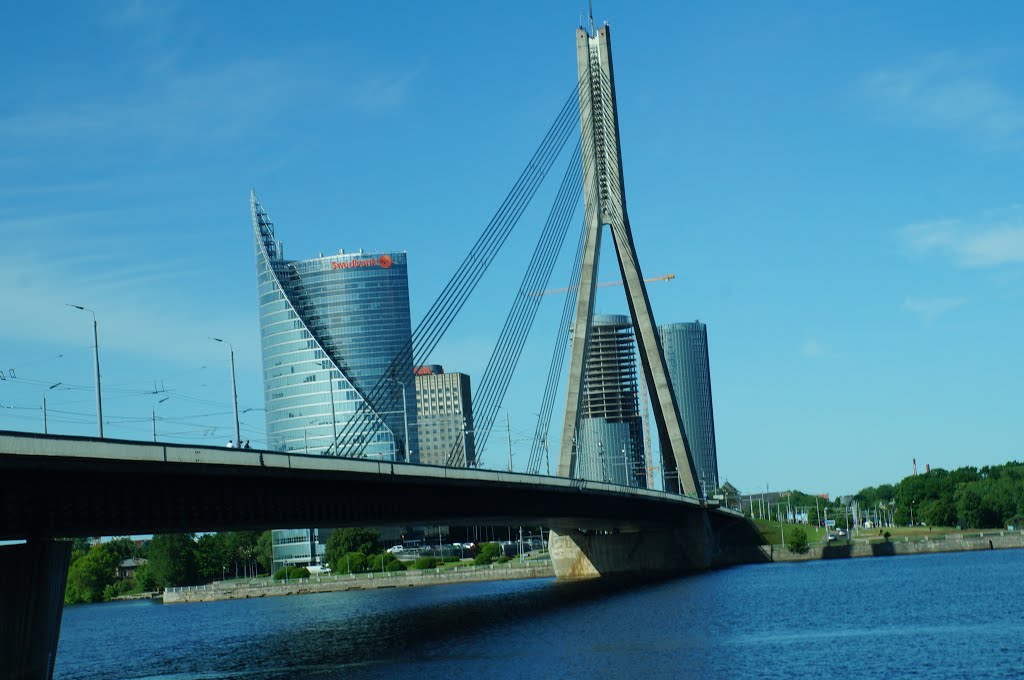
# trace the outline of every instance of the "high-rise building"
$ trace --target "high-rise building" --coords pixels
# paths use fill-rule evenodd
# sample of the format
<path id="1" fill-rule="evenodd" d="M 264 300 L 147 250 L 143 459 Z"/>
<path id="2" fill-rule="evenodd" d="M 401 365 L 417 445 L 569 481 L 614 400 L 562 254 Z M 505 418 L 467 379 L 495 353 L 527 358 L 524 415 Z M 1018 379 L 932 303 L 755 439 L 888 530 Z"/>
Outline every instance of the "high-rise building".
<path id="1" fill-rule="evenodd" d="M 287 566 L 305 566 L 321 562 L 326 549 L 325 543 L 320 541 L 318 529 L 286 529 L 286 530 L 272 530 L 272 550 L 273 558 L 272 572 L 276 572 L 279 568 Z"/>
<path id="2" fill-rule="evenodd" d="M 475 454 L 470 377 L 462 373 L 445 373 L 439 365 L 417 367 L 415 377 L 418 431 L 419 461 L 424 464 L 471 467 L 475 464 Z"/>
<path id="3" fill-rule="evenodd" d="M 286 260 L 269 217 L 253 194 L 251 204 L 255 242 L 268 449 L 294 453 L 352 452 L 379 459 L 416 461 L 415 389 L 411 355 L 411 331 L 406 253 L 346 253 L 304 260 Z M 316 564 L 324 551 L 316 529 L 277 529 L 272 532 L 274 566 Z M 383 378 L 385 393 L 371 403 L 371 396 Z"/>
<path id="4" fill-rule="evenodd" d="M 359 251 L 299 260 L 286 260 L 269 217 L 253 194 L 251 204 L 254 231 L 262 348 L 268 448 L 286 452 L 320 454 L 329 451 L 345 455 L 347 450 L 373 459 L 417 461 L 416 416 L 406 253 L 402 252 L 372 253 Z"/>
<path id="5" fill-rule="evenodd" d="M 675 323 L 658 326 L 670 382 L 679 409 L 691 456 L 694 462 L 704 497 L 712 497 L 717 491 L 719 484 L 706 325 L 698 321 L 690 323 Z"/>
<path id="6" fill-rule="evenodd" d="M 578 477 L 633 486 L 646 486 L 646 473 L 643 453 L 642 424 L 638 400 L 636 348 L 632 325 L 629 317 L 622 315 L 593 315 L 591 336 L 586 356 L 583 397 L 576 442 Z"/>

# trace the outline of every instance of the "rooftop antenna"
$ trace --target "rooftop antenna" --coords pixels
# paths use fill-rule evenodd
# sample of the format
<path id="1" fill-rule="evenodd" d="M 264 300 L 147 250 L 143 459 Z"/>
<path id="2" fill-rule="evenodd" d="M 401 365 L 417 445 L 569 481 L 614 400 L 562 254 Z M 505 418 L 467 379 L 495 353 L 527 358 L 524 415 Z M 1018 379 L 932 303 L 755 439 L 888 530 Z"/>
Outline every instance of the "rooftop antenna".
<path id="1" fill-rule="evenodd" d="M 595 29 L 593 17 L 593 4 L 592 0 L 589 0 L 589 14 L 590 34 L 593 36 L 595 33 Z"/>

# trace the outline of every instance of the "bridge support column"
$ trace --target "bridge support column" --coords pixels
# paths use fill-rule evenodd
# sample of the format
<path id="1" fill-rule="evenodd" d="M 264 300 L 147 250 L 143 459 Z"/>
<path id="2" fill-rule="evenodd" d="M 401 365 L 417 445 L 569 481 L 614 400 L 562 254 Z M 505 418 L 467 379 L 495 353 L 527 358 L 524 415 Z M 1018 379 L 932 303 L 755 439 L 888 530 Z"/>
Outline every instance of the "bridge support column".
<path id="1" fill-rule="evenodd" d="M 668 529 L 613 530 L 603 531 L 557 528 L 550 531 L 549 548 L 556 577 L 561 580 L 581 579 L 622 575 L 665 575 L 706 569 L 711 566 L 713 545 L 710 524 L 704 512 L 689 514 L 684 526 Z"/>
<path id="2" fill-rule="evenodd" d="M 58 643 L 66 583 L 71 551 L 71 542 L 39 541 L 0 547 L 0 677 L 22 680 L 48 680 L 52 678 Z"/>

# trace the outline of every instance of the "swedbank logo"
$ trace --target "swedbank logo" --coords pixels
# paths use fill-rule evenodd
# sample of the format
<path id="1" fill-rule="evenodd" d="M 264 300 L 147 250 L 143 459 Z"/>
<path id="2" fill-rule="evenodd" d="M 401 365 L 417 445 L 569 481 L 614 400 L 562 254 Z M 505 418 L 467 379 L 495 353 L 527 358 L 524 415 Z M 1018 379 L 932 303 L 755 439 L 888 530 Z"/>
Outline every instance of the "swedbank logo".
<path id="1" fill-rule="evenodd" d="M 381 255 L 379 258 L 355 259 L 347 261 L 336 261 L 331 264 L 331 269 L 347 269 L 364 268 L 378 266 L 383 269 L 387 269 L 391 267 L 393 263 L 392 258 L 388 255 Z"/>

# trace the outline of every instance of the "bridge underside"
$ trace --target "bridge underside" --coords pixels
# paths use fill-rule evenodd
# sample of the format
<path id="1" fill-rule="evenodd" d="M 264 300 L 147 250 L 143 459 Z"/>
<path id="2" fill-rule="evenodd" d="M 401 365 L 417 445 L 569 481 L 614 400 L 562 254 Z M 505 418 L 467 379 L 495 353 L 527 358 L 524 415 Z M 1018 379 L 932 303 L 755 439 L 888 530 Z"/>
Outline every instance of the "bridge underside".
<path id="1" fill-rule="evenodd" d="M 245 451 L 0 432 L 0 539 L 29 539 L 27 544 L 0 548 L 0 641 L 0 677 L 51 678 L 71 544 L 51 540 L 66 537 L 278 528 L 424 524 L 536 524 L 552 527 L 552 557 L 558 578 L 586 578 L 628 573 L 663 574 L 765 559 L 756 534 L 742 516 L 673 494 L 578 480 L 484 471 Z"/>
<path id="2" fill-rule="evenodd" d="M 627 489 L 607 484 L 524 475 L 285 455 L 268 452 L 232 451 L 68 438 L 0 437 L 0 539 L 42 539 L 68 537 L 319 526 L 328 527 L 426 523 L 462 524 L 530 524 L 600 530 L 621 530 L 681 526 L 691 514 L 707 511 L 697 501 L 655 492 L 632 493 Z"/>

